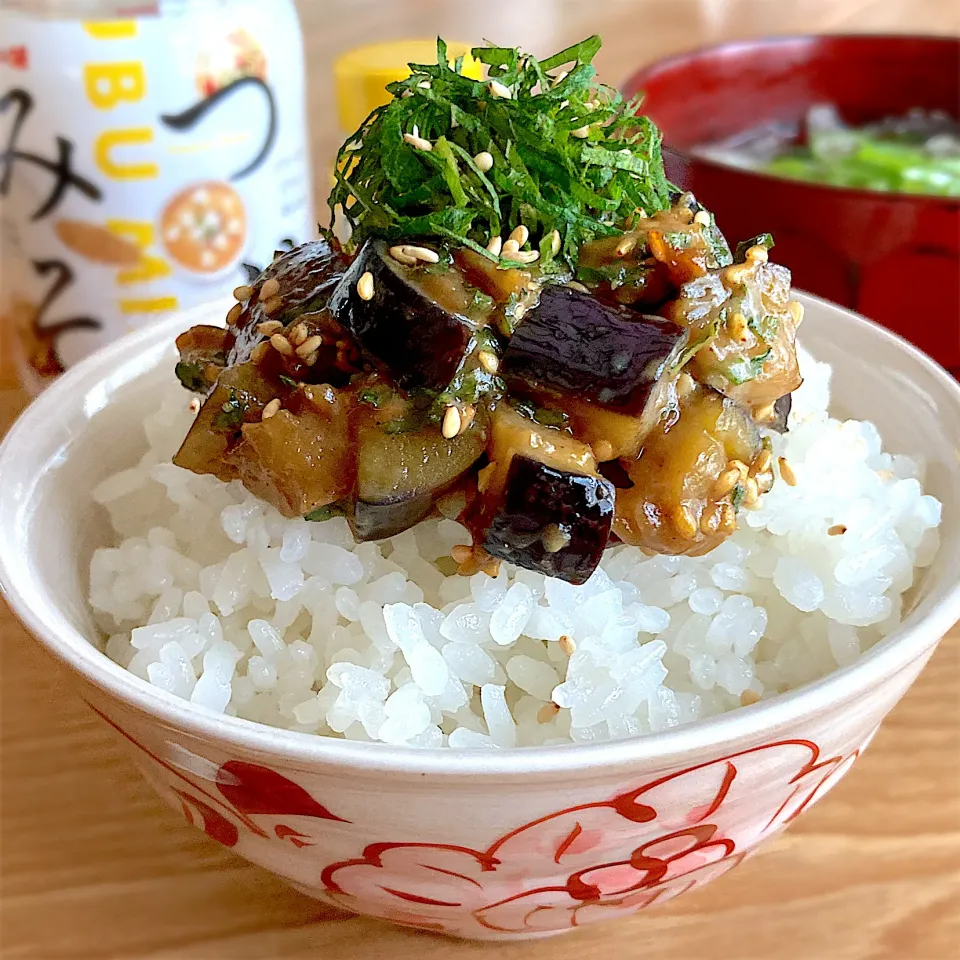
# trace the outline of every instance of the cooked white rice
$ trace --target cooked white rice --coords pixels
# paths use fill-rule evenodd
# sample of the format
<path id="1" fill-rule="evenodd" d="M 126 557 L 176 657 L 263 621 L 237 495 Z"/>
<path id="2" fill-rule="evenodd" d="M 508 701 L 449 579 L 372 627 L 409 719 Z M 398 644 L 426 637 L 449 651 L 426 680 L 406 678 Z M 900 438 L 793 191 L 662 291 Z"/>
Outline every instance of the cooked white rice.
<path id="1" fill-rule="evenodd" d="M 786 458 L 798 479 L 793 488 L 781 480 L 755 508 L 744 511 L 738 533 L 707 557 L 645 557 L 637 548 L 614 546 L 590 581 L 580 588 L 503 564 L 498 578 L 444 576 L 449 550 L 471 538 L 453 519 L 434 518 L 384 543 L 355 544 L 342 517 L 319 523 L 287 519 L 234 484 L 173 467 L 170 459 L 191 422 L 186 396 L 175 380 L 145 427 L 149 449 L 137 466 L 106 479 L 93 494 L 109 513 L 118 546 L 96 551 L 91 564 L 90 602 L 106 635 L 106 654 L 141 678 L 207 709 L 302 732 L 424 747 L 488 748 L 598 741 L 656 731 L 716 714 L 799 686 L 851 662 L 900 623 L 903 593 L 937 550 L 941 503 L 922 492 L 920 465 L 910 457 L 883 453 L 877 429 L 869 423 L 828 418 L 830 369 L 806 356 L 788 436 L 773 436 L 775 454 Z M 442 513 L 455 517 L 460 507 L 454 496 L 441 503 Z"/>

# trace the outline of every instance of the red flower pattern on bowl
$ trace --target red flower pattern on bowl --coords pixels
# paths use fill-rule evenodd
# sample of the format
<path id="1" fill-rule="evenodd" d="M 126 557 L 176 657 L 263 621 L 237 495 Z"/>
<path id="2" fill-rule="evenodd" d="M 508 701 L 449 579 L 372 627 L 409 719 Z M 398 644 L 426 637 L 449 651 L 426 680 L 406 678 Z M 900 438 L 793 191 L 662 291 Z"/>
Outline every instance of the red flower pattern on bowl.
<path id="1" fill-rule="evenodd" d="M 516 828 L 482 851 L 452 844 L 410 843 L 373 843 L 366 847 L 361 857 L 328 865 L 320 877 L 328 900 L 344 908 L 404 924 L 468 936 L 470 921 L 490 932 L 506 934 L 558 931 L 662 902 L 725 873 L 743 859 L 762 840 L 780 830 L 839 780 L 862 750 L 822 760 L 815 743 L 799 740 L 773 743 L 675 773 L 606 800 L 573 806 Z M 754 797 L 761 786 L 769 793 L 771 764 L 795 770 L 765 802 L 775 804 L 758 816 Z M 530 877 L 542 877 L 548 870 L 556 873 L 556 882 L 531 886 Z"/>
<path id="2" fill-rule="evenodd" d="M 230 759 L 217 764 L 167 740 L 165 759 L 98 710 L 99 715 L 150 760 L 148 773 L 191 824 L 199 826 L 213 839 L 232 848 L 247 842 L 287 843 L 318 862 L 315 882 L 296 886 L 341 908 L 407 926 L 467 937 L 547 935 L 662 903 L 726 873 L 748 856 L 759 843 L 782 829 L 840 780 L 873 736 L 873 732 L 851 753 L 823 758 L 821 749 L 809 739 L 784 740 L 749 749 L 660 777 L 607 798 L 568 807 L 520 825 L 481 850 L 451 842 L 367 841 L 358 856 L 329 863 L 323 855 L 323 823 L 353 824 L 287 776 L 260 764 Z M 303 830 L 288 825 L 293 817 Z"/>

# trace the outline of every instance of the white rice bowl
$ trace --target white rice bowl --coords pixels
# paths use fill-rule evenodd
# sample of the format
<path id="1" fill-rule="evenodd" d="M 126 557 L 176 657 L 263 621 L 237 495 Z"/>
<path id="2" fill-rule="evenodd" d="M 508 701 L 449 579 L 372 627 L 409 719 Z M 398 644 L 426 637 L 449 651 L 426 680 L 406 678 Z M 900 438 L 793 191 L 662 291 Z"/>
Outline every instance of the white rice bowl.
<path id="1" fill-rule="evenodd" d="M 144 425 L 149 449 L 137 466 L 106 479 L 93 494 L 109 513 L 118 546 L 96 551 L 91 563 L 90 598 L 112 659 L 142 678 L 203 708 L 301 732 L 422 747 L 498 748 L 600 741 L 657 731 L 715 715 L 792 689 L 848 664 L 898 626 L 916 569 L 930 564 L 937 550 L 941 505 L 922 490 L 922 466 L 912 457 L 883 453 L 879 434 L 871 422 L 839 421 L 828 417 L 830 367 L 800 352 L 805 383 L 795 394 L 789 434 L 772 436 L 775 457 L 785 456 L 797 479 L 794 487 L 780 479 L 755 508 L 743 510 L 738 533 L 706 557 L 646 557 L 635 547 L 609 548 L 596 574 L 581 588 L 503 563 L 498 578 L 445 576 L 452 546 L 471 542 L 467 531 L 452 519 L 435 518 L 382 543 L 355 544 L 343 517 L 320 523 L 286 519 L 241 487 L 179 469 L 170 461 L 192 420 L 186 395 L 174 378 Z M 461 505 L 453 495 L 439 504 L 446 517 L 456 516 Z"/>

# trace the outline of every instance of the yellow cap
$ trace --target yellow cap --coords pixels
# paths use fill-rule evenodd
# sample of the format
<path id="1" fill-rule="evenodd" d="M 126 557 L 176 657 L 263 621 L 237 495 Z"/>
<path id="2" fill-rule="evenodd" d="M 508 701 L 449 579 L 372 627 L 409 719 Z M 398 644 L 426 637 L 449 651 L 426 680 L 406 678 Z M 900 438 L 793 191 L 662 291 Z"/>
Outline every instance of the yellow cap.
<path id="1" fill-rule="evenodd" d="M 389 83 L 402 80 L 410 75 L 409 63 L 436 63 L 436 40 L 401 40 L 368 45 L 350 50 L 337 59 L 334 66 L 339 125 L 344 132 L 351 133 L 356 130 L 371 111 L 390 100 L 391 96 L 384 88 Z M 479 81 L 483 76 L 483 64 L 470 56 L 470 44 L 449 42 L 447 46 L 451 65 L 458 56 L 464 56 L 462 74 Z"/>

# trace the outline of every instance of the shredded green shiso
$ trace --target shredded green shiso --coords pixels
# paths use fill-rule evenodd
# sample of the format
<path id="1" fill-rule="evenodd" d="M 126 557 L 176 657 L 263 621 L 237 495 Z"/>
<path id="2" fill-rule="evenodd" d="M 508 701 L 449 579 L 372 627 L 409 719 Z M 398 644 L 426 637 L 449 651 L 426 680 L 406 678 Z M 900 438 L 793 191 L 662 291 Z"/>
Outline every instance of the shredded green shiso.
<path id="1" fill-rule="evenodd" d="M 625 100 L 617 90 L 597 82 L 592 61 L 602 43 L 596 35 L 541 61 L 515 48 L 484 46 L 473 48 L 472 56 L 487 66 L 488 79 L 478 81 L 462 75 L 463 57 L 449 65 L 445 41 L 437 39 L 437 64 L 411 64 L 411 77 L 387 86 L 394 99 L 373 111 L 338 151 L 335 186 L 328 201 L 333 218 L 340 212 L 352 230 L 351 245 L 358 246 L 371 235 L 389 239 L 428 238 L 470 248 L 503 266 L 512 264 L 485 250 L 491 236 L 504 236 L 521 223 L 529 229 L 531 247 L 540 251 L 539 269 L 547 273 L 575 269 L 579 246 L 592 238 L 615 234 L 639 207 L 649 214 L 669 207 L 671 189 L 664 172 L 659 131 L 649 119 L 637 113 L 639 99 Z M 472 159 L 483 151 L 494 157 L 492 167 L 484 173 Z M 430 141 L 431 150 L 419 149 L 403 138 L 406 133 Z M 562 240 L 554 256 L 552 235 L 555 229 Z"/>

